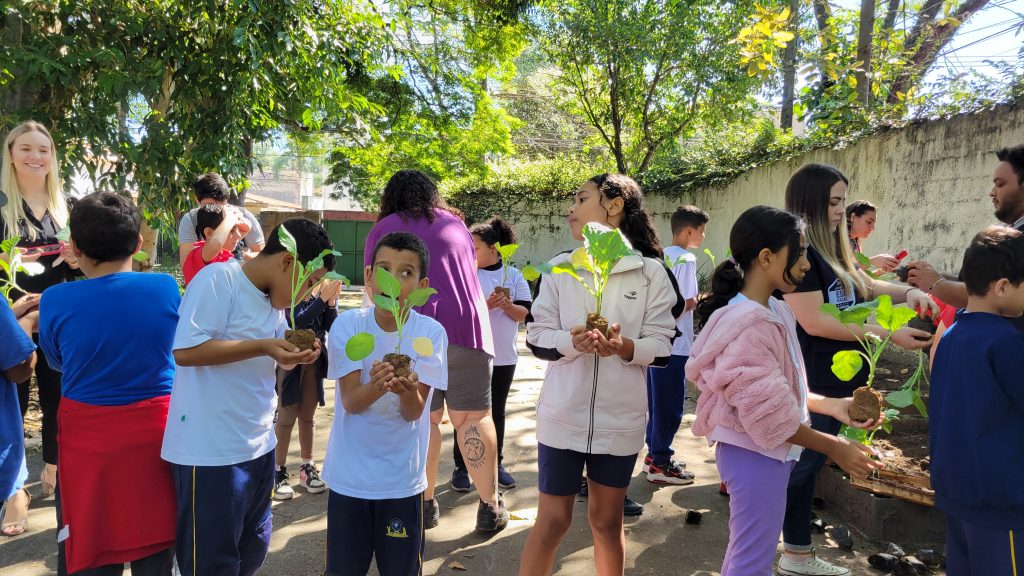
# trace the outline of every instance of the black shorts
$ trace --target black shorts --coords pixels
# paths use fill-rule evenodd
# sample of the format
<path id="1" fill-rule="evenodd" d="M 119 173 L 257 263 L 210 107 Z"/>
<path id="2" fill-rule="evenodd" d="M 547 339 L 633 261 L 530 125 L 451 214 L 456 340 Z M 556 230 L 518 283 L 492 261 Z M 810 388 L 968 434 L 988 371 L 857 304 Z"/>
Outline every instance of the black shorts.
<path id="1" fill-rule="evenodd" d="M 588 479 L 602 485 L 617 488 L 625 488 L 629 485 L 638 454 L 627 456 L 618 456 L 606 454 L 589 454 L 566 449 L 558 449 L 538 443 L 539 492 L 556 496 L 568 496 L 576 494 L 580 488 L 585 467 Z"/>
<path id="2" fill-rule="evenodd" d="M 345 496 L 330 490 L 328 500 L 327 556 L 326 576 L 365 576 L 369 571 L 371 562 L 375 555 L 379 574 L 383 576 L 421 576 L 424 545 L 424 530 L 422 512 L 422 494 L 398 499 L 370 500 Z"/>

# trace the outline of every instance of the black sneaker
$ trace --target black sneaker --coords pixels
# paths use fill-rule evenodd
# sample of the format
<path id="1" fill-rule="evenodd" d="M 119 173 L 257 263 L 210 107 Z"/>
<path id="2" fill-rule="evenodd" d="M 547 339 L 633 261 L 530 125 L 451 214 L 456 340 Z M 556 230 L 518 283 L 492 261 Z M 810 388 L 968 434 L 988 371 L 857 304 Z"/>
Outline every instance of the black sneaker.
<path id="1" fill-rule="evenodd" d="M 463 493 L 471 491 L 471 481 L 466 468 L 456 467 L 453 472 L 450 483 L 452 490 Z"/>
<path id="2" fill-rule="evenodd" d="M 515 489 L 516 485 L 516 481 L 504 468 L 500 463 L 498 469 L 498 477 L 497 481 L 499 487 L 505 490 Z"/>
<path id="3" fill-rule="evenodd" d="M 273 500 L 287 500 L 292 499 L 294 495 L 294 491 L 288 483 L 288 474 L 285 466 L 282 466 L 277 469 L 275 476 L 275 483 L 273 495 Z"/>
<path id="4" fill-rule="evenodd" d="M 624 510 L 623 512 L 624 516 L 631 517 L 640 516 L 644 511 L 644 506 L 632 500 L 627 496 L 624 500 Z"/>
<path id="5" fill-rule="evenodd" d="M 583 476 L 580 487 L 577 494 L 581 497 L 589 497 L 589 486 L 587 477 Z"/>
<path id="6" fill-rule="evenodd" d="M 498 503 L 497 507 L 492 506 L 481 501 L 479 502 L 476 526 L 476 531 L 487 532 L 496 532 L 505 528 L 509 521 L 509 514 L 505 508 L 504 502 L 502 498 L 498 496 Z"/>
<path id="7" fill-rule="evenodd" d="M 439 506 L 436 500 L 437 499 L 423 500 L 423 520 L 425 529 L 430 529 L 438 526 L 439 522 Z"/>

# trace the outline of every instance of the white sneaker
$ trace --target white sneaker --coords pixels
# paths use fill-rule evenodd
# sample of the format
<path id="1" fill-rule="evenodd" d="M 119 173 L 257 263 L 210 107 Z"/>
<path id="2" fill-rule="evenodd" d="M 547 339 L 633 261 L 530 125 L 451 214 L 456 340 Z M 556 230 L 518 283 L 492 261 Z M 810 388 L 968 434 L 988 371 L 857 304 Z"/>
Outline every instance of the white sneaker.
<path id="1" fill-rule="evenodd" d="M 281 466 L 275 473 L 275 484 L 273 492 L 273 499 L 279 501 L 292 499 L 294 495 L 294 491 L 288 482 L 288 474 L 285 467 Z"/>
<path id="2" fill-rule="evenodd" d="M 812 549 L 811 553 L 804 562 L 796 562 L 783 555 L 778 562 L 778 574 L 785 576 L 847 576 L 851 573 L 848 569 L 837 566 L 818 558 Z"/>

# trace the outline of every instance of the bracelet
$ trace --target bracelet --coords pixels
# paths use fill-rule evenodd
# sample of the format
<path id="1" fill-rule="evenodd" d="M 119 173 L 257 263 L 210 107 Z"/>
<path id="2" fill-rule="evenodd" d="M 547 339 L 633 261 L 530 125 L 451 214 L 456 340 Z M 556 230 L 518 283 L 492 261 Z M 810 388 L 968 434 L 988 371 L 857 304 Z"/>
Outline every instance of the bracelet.
<path id="1" fill-rule="evenodd" d="M 945 281 L 945 278 L 940 277 L 937 281 L 932 284 L 928 291 L 929 294 L 932 294 L 933 290 L 940 284 Z"/>
<path id="2" fill-rule="evenodd" d="M 910 290 L 911 291 L 916 289 L 918 289 L 914 287 L 910 287 L 904 291 L 904 300 L 906 301 L 907 297 L 908 298 Z"/>

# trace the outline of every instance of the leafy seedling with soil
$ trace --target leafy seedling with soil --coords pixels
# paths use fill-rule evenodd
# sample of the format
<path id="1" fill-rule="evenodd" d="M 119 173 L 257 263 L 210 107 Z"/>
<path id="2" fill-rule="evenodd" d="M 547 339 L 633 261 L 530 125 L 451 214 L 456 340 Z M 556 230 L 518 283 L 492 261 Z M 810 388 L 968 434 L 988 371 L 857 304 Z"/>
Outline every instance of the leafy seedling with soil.
<path id="1" fill-rule="evenodd" d="M 503 245 L 499 242 L 495 244 L 495 248 L 501 257 L 503 273 L 502 285 L 494 288 L 494 292 L 503 294 L 507 299 L 511 300 L 511 290 L 508 283 L 509 279 L 509 268 L 511 265 L 511 259 L 518 250 L 520 246 L 516 244 Z"/>
<path id="2" fill-rule="evenodd" d="M 895 409 L 882 410 L 884 398 L 873 387 L 877 366 L 882 354 L 896 331 L 905 326 L 917 315 L 913 309 L 894 307 L 889 295 L 882 295 L 877 299 L 850 307 L 841 311 L 833 304 L 823 304 L 821 310 L 846 325 L 861 326 L 873 315 L 876 323 L 887 331 L 884 338 L 870 332 L 855 337 L 863 350 L 846 350 L 838 352 L 833 356 L 832 372 L 842 381 L 850 381 L 860 372 L 866 362 L 869 370 L 866 385 L 855 389 L 853 396 L 853 402 L 848 411 L 851 421 L 879 420 L 884 414 L 886 420 L 882 428 L 891 433 L 891 420 L 897 418 L 899 411 Z M 919 381 L 924 372 L 922 359 L 918 368 L 894 399 L 902 403 L 904 394 L 911 401 L 903 406 L 913 403 L 923 410 L 923 402 L 920 397 Z M 873 441 L 875 430 L 869 432 L 864 430 L 844 427 L 843 435 L 868 445 Z"/>
<path id="3" fill-rule="evenodd" d="M 324 266 L 324 258 L 329 255 L 340 257 L 340 253 L 330 249 L 325 249 L 316 257 L 304 264 L 299 260 L 296 239 L 282 224 L 278 229 L 278 237 L 283 247 L 293 258 L 294 265 L 292 269 L 290 307 L 289 311 L 292 329 L 285 330 L 285 339 L 303 351 L 314 349 L 315 333 L 309 329 L 295 329 L 295 305 L 307 296 L 308 290 L 303 288 L 310 277 Z M 321 279 L 326 280 L 339 280 L 345 284 L 349 285 L 349 279 L 333 271 L 329 271 Z"/>
<path id="4" fill-rule="evenodd" d="M 566 274 L 577 280 L 596 299 L 596 310 L 587 314 L 586 330 L 596 329 L 608 338 L 609 320 L 602 316 L 602 303 L 604 291 L 613 269 L 622 258 L 633 254 L 630 244 L 620 231 L 597 223 L 588 223 L 583 227 L 584 246 L 573 251 L 570 261 L 553 265 L 546 263 L 535 268 L 525 267 L 523 271 L 525 277 L 529 280 L 535 279 L 539 273 Z"/>
<path id="5" fill-rule="evenodd" d="M 37 262 L 22 262 L 21 252 L 17 245 L 21 238 L 16 236 L 0 242 L 0 251 L 5 257 L 0 259 L 0 270 L 4 274 L 0 281 L 0 292 L 9 303 L 13 305 L 10 295 L 11 291 L 16 289 L 24 294 L 26 291 L 17 285 L 17 277 L 19 273 L 30 276 L 38 274 L 44 271 L 43 265 Z"/>
<path id="6" fill-rule="evenodd" d="M 401 347 L 405 337 L 404 331 L 412 308 L 424 305 L 432 295 L 438 293 L 432 287 L 418 288 L 410 292 L 402 303 L 400 296 L 401 292 L 401 284 L 395 276 L 379 266 L 374 273 L 374 279 L 379 291 L 373 298 L 375 306 L 387 311 L 394 317 L 396 325 L 397 341 L 393 351 L 385 354 L 382 361 L 391 365 L 396 377 L 407 377 L 412 370 L 413 365 L 412 360 L 408 355 L 401 353 Z M 373 333 L 363 332 L 350 337 L 345 347 L 346 354 L 350 360 L 359 361 L 369 356 L 375 350 L 375 339 Z M 412 346 L 418 357 L 431 356 L 434 352 L 432 341 L 426 337 L 413 338 Z"/>

